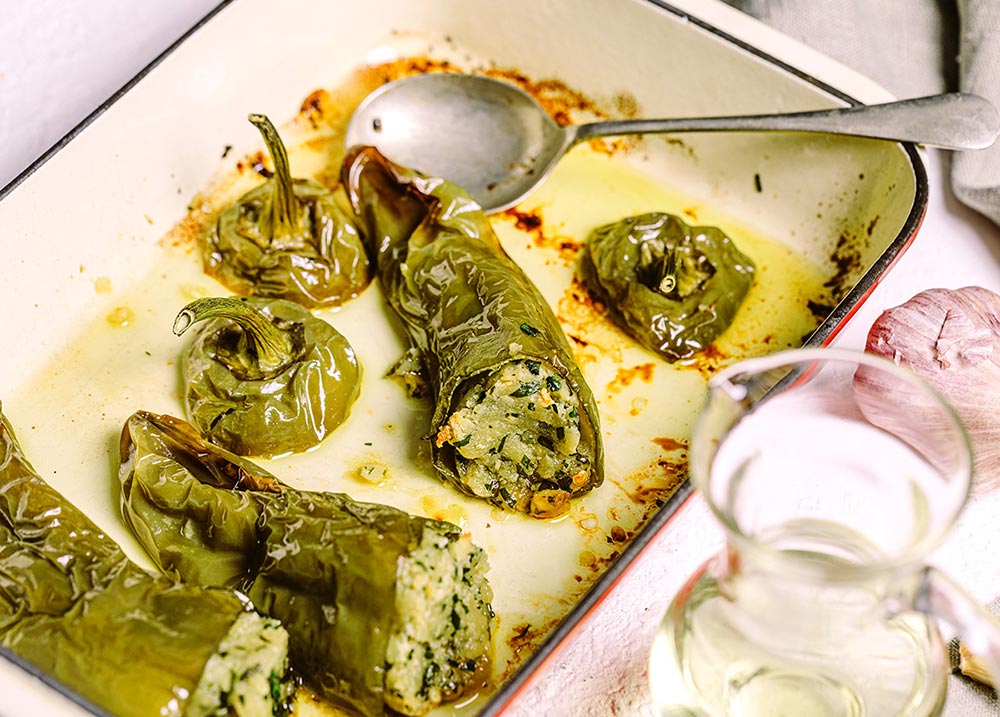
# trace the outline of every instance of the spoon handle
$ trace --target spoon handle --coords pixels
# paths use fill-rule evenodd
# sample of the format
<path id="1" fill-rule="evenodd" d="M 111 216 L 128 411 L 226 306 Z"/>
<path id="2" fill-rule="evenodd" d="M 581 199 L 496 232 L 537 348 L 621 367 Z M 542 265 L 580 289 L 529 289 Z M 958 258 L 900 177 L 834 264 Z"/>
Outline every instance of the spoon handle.
<path id="1" fill-rule="evenodd" d="M 783 114 L 699 118 L 651 119 L 597 122 L 577 126 L 573 142 L 598 137 L 631 134 L 725 131 L 794 131 L 819 132 L 915 143 L 948 149 L 982 149 L 990 147 L 1000 133 L 1000 115 L 991 103 L 978 95 L 966 93 L 951 93 L 885 103 L 817 111 Z"/>

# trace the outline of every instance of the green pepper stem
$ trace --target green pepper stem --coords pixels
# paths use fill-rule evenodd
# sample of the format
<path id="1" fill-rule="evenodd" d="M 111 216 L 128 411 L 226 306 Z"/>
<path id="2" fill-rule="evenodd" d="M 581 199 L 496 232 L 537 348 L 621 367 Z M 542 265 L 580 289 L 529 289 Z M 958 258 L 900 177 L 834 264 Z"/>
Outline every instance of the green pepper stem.
<path id="1" fill-rule="evenodd" d="M 293 190 L 293 182 L 290 171 L 286 149 L 275 127 L 264 114 L 249 114 L 248 119 L 260 131 L 272 160 L 275 170 L 272 182 L 273 191 L 272 208 L 272 233 L 276 236 L 286 237 L 291 235 L 297 226 L 298 205 Z"/>
<path id="2" fill-rule="evenodd" d="M 179 337 L 194 323 L 211 318 L 222 318 L 237 324 L 241 330 L 241 345 L 234 355 L 227 357 L 217 356 L 232 368 L 239 369 L 247 378 L 256 379 L 275 375 L 296 359 L 299 353 L 294 333 L 277 327 L 267 316 L 243 299 L 231 297 L 208 297 L 194 300 L 182 309 L 175 319 L 173 330 Z"/>
<path id="3" fill-rule="evenodd" d="M 639 278 L 647 287 L 670 299 L 678 284 L 677 248 L 656 243 L 656 250 L 653 246 L 654 242 L 642 242 L 639 246 Z M 662 245 L 662 254 L 659 253 Z"/>
<path id="4" fill-rule="evenodd" d="M 668 248 L 665 253 L 662 266 L 661 277 L 658 287 L 659 294 L 666 296 L 672 293 L 677 286 L 677 250 L 674 248 Z"/>

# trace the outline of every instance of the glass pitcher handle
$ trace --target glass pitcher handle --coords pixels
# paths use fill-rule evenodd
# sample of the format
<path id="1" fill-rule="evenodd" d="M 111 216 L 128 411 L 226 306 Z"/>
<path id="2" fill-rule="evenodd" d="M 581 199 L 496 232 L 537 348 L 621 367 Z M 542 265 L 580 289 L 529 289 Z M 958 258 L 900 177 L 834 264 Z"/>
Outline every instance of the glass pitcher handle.
<path id="1" fill-rule="evenodd" d="M 948 624 L 956 631 L 971 653 L 981 660 L 989 675 L 994 688 L 1000 690 L 1000 622 L 945 573 L 933 567 L 927 567 L 920 573 L 914 604 L 915 608 Z"/>

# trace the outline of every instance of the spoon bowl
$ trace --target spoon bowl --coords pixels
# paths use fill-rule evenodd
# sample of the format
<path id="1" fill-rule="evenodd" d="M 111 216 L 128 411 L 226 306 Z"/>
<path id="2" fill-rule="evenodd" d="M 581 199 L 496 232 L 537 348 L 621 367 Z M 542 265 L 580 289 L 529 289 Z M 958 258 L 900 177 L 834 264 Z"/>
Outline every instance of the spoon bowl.
<path id="1" fill-rule="evenodd" d="M 567 150 L 583 139 L 630 134 L 720 131 L 790 131 L 821 132 L 914 143 L 951 149 L 982 149 L 991 146 L 1000 132 L 1000 114 L 986 99 L 967 93 L 953 93 L 880 104 L 787 114 L 609 121 L 559 127 L 531 95 L 512 84 L 483 76 L 454 73 L 435 73 L 408 77 L 385 84 L 360 103 L 349 124 L 345 138 L 346 146 L 374 145 L 391 160 L 431 176 L 443 177 L 463 187 L 489 214 L 514 206 L 543 182 Z"/>

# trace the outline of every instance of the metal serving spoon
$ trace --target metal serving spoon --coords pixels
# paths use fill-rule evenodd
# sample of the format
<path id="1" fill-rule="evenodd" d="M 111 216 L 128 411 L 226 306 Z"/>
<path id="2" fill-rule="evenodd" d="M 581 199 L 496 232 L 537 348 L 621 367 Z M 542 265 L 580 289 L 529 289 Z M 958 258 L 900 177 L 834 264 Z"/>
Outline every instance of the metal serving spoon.
<path id="1" fill-rule="evenodd" d="M 463 187 L 488 213 L 503 210 L 520 201 L 543 181 L 570 147 L 589 138 L 629 134 L 697 132 L 732 130 L 756 131 L 777 130 L 820 132 L 910 142 L 950 149 L 981 149 L 991 146 L 1000 132 L 1000 113 L 986 100 L 973 94 L 953 93 L 875 105 L 788 114 L 677 119 L 648 119 L 600 122 L 559 127 L 531 96 L 510 83 L 480 76 L 451 73 L 436 73 L 409 77 L 388 83 L 369 95 L 356 110 L 346 131 L 346 146 L 374 145 L 393 161 L 432 176 L 444 177 Z"/>

